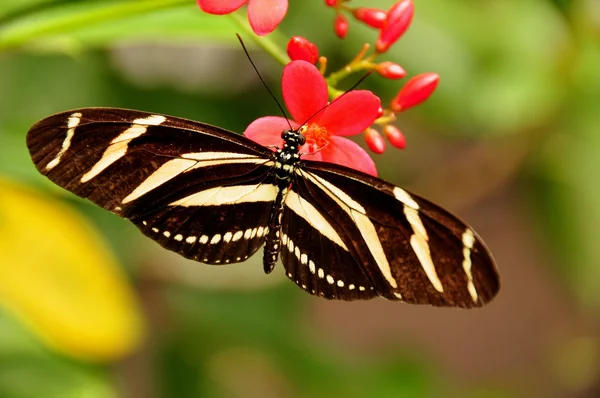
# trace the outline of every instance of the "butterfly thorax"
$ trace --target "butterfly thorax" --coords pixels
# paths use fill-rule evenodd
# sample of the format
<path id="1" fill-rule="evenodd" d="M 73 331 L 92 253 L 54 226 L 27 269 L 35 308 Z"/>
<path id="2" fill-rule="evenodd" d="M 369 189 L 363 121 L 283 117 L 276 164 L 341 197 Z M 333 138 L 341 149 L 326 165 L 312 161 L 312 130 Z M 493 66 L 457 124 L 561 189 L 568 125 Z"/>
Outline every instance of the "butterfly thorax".
<path id="1" fill-rule="evenodd" d="M 300 161 L 299 148 L 304 144 L 305 140 L 304 136 L 299 131 L 293 130 L 286 130 L 281 135 L 284 142 L 283 148 L 277 150 L 275 162 L 276 177 L 283 182 L 290 182 L 292 174 L 296 164 Z"/>
<path id="2" fill-rule="evenodd" d="M 290 187 L 294 170 L 297 164 L 300 160 L 299 148 L 305 143 L 305 139 L 301 132 L 296 130 L 285 130 L 281 136 L 284 141 L 284 147 L 277 150 L 275 161 L 275 174 L 278 180 L 278 193 L 271 212 L 269 224 L 269 231 L 266 238 L 263 261 L 264 269 L 265 273 L 270 273 L 273 269 L 281 249 L 281 224 L 282 220 L 283 206 L 287 192 Z"/>

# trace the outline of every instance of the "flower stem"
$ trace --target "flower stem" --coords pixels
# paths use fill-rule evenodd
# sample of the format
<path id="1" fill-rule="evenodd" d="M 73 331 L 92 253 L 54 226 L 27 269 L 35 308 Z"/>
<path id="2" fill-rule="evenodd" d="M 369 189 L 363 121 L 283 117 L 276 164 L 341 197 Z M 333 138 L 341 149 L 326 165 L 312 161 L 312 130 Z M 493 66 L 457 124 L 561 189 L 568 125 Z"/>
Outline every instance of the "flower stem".
<path id="1" fill-rule="evenodd" d="M 259 36 L 254 33 L 244 17 L 243 17 L 239 11 L 228 14 L 236 24 L 247 34 L 246 37 L 251 37 L 258 46 L 262 48 L 282 65 L 286 65 L 289 61 L 289 57 L 287 56 L 286 52 L 281 49 L 272 38 L 274 35 L 279 37 L 282 40 L 276 40 L 285 42 L 285 38 L 277 32 L 270 33 L 268 37 L 264 36 Z"/>

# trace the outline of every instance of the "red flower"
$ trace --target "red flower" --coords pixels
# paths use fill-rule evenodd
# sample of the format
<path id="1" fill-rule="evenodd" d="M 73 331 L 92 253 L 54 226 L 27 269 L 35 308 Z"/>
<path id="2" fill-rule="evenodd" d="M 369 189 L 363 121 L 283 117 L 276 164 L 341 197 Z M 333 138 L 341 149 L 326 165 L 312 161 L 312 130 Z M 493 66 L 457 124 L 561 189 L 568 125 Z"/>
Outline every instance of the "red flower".
<path id="1" fill-rule="evenodd" d="M 201 9 L 207 13 L 221 15 L 230 13 L 238 9 L 247 2 L 248 4 L 248 16 L 250 24 L 254 32 L 259 35 L 265 35 L 273 31 L 282 20 L 287 12 L 288 4 L 288 0 L 197 0 L 197 3 Z"/>
<path id="2" fill-rule="evenodd" d="M 377 117 L 381 104 L 379 98 L 369 91 L 363 90 L 351 91 L 328 105 L 328 89 L 326 81 L 314 65 L 302 60 L 290 62 L 284 69 L 282 77 L 282 87 L 283 97 L 293 119 L 289 122 L 295 130 L 305 123 L 307 128 L 304 134 L 307 143 L 299 149 L 303 159 L 336 163 L 359 170 L 372 175 L 377 175 L 375 164 L 366 152 L 359 145 L 344 137 L 359 134 L 372 124 Z M 243 135 L 263 145 L 282 147 L 281 132 L 290 128 L 284 117 L 268 116 L 256 120 L 249 125 Z"/>

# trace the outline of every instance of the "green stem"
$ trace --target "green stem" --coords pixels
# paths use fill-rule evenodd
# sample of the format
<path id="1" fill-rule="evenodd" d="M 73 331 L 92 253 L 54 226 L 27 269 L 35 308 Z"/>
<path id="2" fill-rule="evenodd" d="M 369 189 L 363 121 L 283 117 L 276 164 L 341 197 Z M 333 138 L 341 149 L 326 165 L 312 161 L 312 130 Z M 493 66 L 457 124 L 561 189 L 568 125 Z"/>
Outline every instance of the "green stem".
<path id="1" fill-rule="evenodd" d="M 285 38 L 280 33 L 276 32 L 269 34 L 269 36 L 259 36 L 253 32 L 245 17 L 245 11 L 243 16 L 238 12 L 234 12 L 229 15 L 236 24 L 248 35 L 245 36 L 252 38 L 257 45 L 262 48 L 282 65 L 289 63 L 289 58 L 286 53 L 276 44 L 276 40 L 273 40 L 273 36 L 279 37 L 278 38 L 285 42 Z"/>
<path id="2" fill-rule="evenodd" d="M 121 19 L 161 9 L 189 4 L 189 0 L 137 0 L 139 1 L 115 2 L 74 2 L 68 5 L 62 4 L 50 13 L 46 9 L 43 14 L 35 12 L 22 16 L 17 20 L 0 28 L 0 51 L 17 48 L 44 38 L 73 30 L 108 21 Z"/>
<path id="3" fill-rule="evenodd" d="M 357 60 L 353 61 L 341 69 L 335 72 L 331 73 L 327 79 L 328 84 L 335 86 L 342 80 L 353 73 L 360 71 L 366 70 L 368 71 L 373 69 L 375 65 L 372 62 L 376 54 L 374 54 L 362 60 Z"/>

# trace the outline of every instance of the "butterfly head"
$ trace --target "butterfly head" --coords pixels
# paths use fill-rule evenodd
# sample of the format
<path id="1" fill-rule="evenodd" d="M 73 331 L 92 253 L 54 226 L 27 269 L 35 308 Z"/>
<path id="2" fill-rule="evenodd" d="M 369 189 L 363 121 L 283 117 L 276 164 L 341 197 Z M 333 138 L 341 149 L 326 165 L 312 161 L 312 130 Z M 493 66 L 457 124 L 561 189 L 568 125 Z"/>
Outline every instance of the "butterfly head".
<path id="1" fill-rule="evenodd" d="M 292 147 L 298 148 L 303 145 L 304 145 L 306 141 L 305 137 L 302 133 L 302 128 L 296 130 L 286 130 L 282 132 L 281 137 L 284 141 L 287 147 Z"/>

